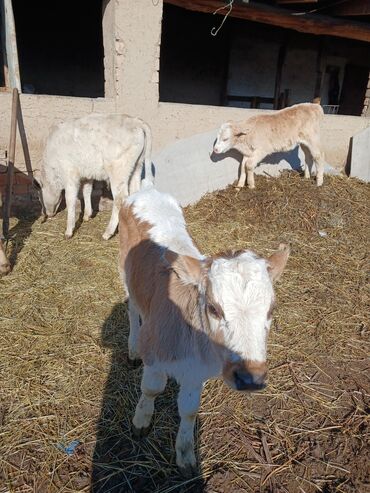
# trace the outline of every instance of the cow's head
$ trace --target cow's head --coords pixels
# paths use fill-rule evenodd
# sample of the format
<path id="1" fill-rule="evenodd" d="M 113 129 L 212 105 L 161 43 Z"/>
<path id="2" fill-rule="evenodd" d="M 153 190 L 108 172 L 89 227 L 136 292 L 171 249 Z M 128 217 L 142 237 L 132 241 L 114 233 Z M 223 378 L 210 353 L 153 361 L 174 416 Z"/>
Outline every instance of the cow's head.
<path id="1" fill-rule="evenodd" d="M 213 148 L 213 152 L 216 154 L 224 153 L 228 151 L 233 148 L 234 140 L 233 128 L 231 122 L 227 122 L 222 124 L 218 131 L 216 141 Z"/>
<path id="2" fill-rule="evenodd" d="M 288 246 L 282 244 L 279 250 L 268 259 L 262 258 L 250 251 L 244 251 L 200 261 L 191 257 L 179 256 L 173 266 L 179 276 L 184 282 L 196 285 L 199 290 L 199 308 L 202 328 L 214 342 L 222 362 L 222 374 L 225 381 L 231 388 L 243 391 L 255 391 L 265 388 L 267 343 L 274 301 L 273 281 L 281 275 L 287 262 L 290 250 Z"/>
<path id="3" fill-rule="evenodd" d="M 38 192 L 42 208 L 42 213 L 46 219 L 48 217 L 53 217 L 56 213 L 61 202 L 62 198 L 62 191 L 57 185 L 49 180 L 41 173 L 34 176 L 33 183 Z"/>

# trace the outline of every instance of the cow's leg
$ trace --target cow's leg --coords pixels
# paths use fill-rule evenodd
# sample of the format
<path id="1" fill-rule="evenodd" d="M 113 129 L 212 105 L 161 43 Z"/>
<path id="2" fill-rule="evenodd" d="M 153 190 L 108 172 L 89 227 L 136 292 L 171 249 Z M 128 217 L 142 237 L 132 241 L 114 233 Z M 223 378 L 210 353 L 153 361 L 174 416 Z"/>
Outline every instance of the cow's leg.
<path id="1" fill-rule="evenodd" d="M 128 302 L 129 308 L 129 326 L 130 324 L 129 332 L 128 345 L 129 359 L 132 360 L 140 359 L 138 348 L 138 339 L 140 327 L 140 315 L 130 298 Z"/>
<path id="2" fill-rule="evenodd" d="M 92 210 L 91 197 L 93 185 L 93 180 L 89 180 L 84 183 L 83 186 L 84 209 L 84 213 L 83 220 L 87 221 L 91 218 L 92 214 Z"/>
<path id="3" fill-rule="evenodd" d="M 78 195 L 78 184 L 74 183 L 69 183 L 65 189 L 65 196 L 67 211 L 67 227 L 65 233 L 65 238 L 68 239 L 72 237 L 75 225 L 76 203 Z"/>
<path id="4" fill-rule="evenodd" d="M 128 187 L 127 182 L 123 182 L 118 180 L 114 180 L 112 176 L 110 181 L 113 198 L 113 203 L 111 216 L 107 227 L 103 235 L 103 239 L 106 240 L 113 236 L 117 228 L 119 220 L 119 210 L 123 202 L 128 195 Z"/>
<path id="5" fill-rule="evenodd" d="M 144 436 L 148 431 L 154 409 L 154 403 L 156 396 L 164 391 L 167 381 L 167 377 L 163 372 L 157 371 L 152 365 L 151 367 L 144 365 L 143 375 L 141 383 L 141 387 L 142 393 L 136 408 L 135 414 L 133 420 L 133 428 L 134 434 L 138 437 Z"/>
<path id="6" fill-rule="evenodd" d="M 188 476 L 193 474 L 196 470 L 196 461 L 194 447 L 194 427 L 197 414 L 199 410 L 202 386 L 201 384 L 189 386 L 189 384 L 183 385 L 180 388 L 178 399 L 178 409 L 181 420 L 176 440 L 176 463 L 184 475 Z"/>

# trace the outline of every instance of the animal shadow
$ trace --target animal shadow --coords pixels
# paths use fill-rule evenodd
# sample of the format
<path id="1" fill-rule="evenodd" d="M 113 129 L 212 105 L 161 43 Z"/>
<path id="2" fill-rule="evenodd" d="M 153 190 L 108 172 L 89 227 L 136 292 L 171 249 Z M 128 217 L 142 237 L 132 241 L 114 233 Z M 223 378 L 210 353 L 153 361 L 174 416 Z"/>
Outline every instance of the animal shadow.
<path id="1" fill-rule="evenodd" d="M 198 493 L 203 491 L 202 480 L 187 481 L 179 475 L 175 462 L 175 442 L 179 421 L 176 402 L 177 386 L 172 381 L 167 387 L 164 393 L 157 398 L 150 432 L 147 437 L 137 441 L 133 436 L 131 423 L 139 397 L 142 365 L 133 365 L 128 359 L 127 347 L 128 331 L 128 315 L 127 302 L 116 304 L 102 326 L 101 335 L 101 345 L 111 351 L 111 361 L 103 395 L 101 410 L 96 429 L 96 442 L 93 455 L 90 493 L 146 493 L 163 492 L 167 490 Z"/>

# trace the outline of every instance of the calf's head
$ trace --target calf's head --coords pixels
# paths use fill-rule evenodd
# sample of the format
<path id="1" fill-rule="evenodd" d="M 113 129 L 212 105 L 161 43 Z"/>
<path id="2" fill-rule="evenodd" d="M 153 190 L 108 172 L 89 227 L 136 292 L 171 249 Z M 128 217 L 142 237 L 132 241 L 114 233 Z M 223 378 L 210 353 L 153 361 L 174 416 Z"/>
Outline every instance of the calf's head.
<path id="1" fill-rule="evenodd" d="M 222 124 L 219 130 L 217 136 L 215 144 L 214 142 L 213 152 L 216 154 L 224 153 L 230 150 L 233 146 L 233 132 L 232 128 L 231 123 L 227 122 L 227 123 Z"/>
<path id="2" fill-rule="evenodd" d="M 55 216 L 62 199 L 62 191 L 53 183 L 44 176 L 43 175 L 39 175 L 34 178 L 33 183 L 38 192 L 42 208 L 42 212 L 45 217 L 51 217 Z"/>
<path id="3" fill-rule="evenodd" d="M 183 282 L 195 285 L 200 293 L 198 298 L 201 327 L 215 344 L 222 361 L 222 374 L 225 381 L 231 388 L 243 391 L 256 391 L 264 388 L 267 370 L 266 362 L 267 342 L 274 302 L 273 282 L 282 274 L 289 256 L 289 246 L 280 245 L 280 249 L 267 259 L 259 257 L 249 250 L 201 261 L 189 257 L 179 256 L 173 267 Z"/>

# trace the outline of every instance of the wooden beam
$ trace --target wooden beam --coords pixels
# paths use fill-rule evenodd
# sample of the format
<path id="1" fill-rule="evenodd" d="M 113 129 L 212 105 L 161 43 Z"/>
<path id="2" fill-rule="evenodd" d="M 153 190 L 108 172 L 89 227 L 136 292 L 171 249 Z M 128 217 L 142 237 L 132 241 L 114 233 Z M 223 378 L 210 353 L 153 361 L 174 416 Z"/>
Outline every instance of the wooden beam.
<path id="1" fill-rule="evenodd" d="M 325 35 L 370 42 L 370 23 L 368 24 L 339 19 L 316 14 L 311 14 L 295 15 L 287 10 L 254 3 L 243 4 L 243 5 L 234 3 L 229 16 L 295 30 L 296 31 L 318 35 Z M 163 0 L 167 3 L 190 10 L 201 12 L 212 13 L 221 7 L 226 7 L 225 2 L 218 0 Z M 227 8 L 218 12 L 220 15 L 227 13 Z"/>
<path id="2" fill-rule="evenodd" d="M 327 13 L 334 15 L 345 16 L 357 16 L 370 15 L 370 0 L 352 0 L 347 2 L 336 5 L 327 10 Z"/>
<path id="3" fill-rule="evenodd" d="M 316 3 L 319 1 L 317 0 L 277 0 L 277 3 L 280 4 L 309 4 Z"/>

